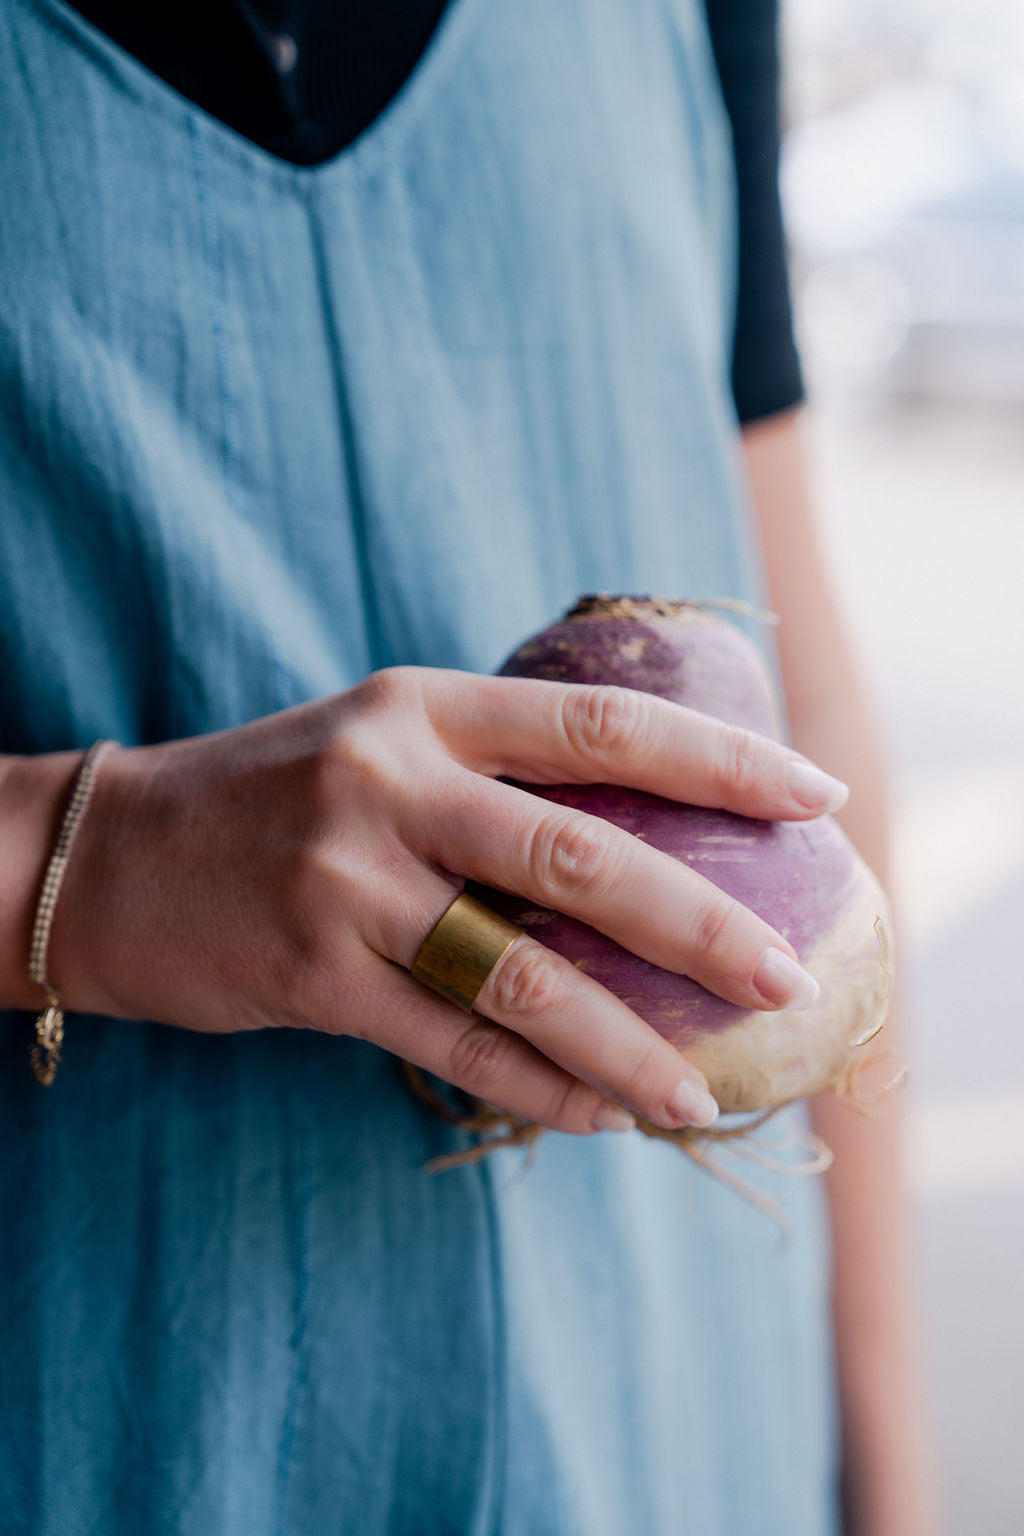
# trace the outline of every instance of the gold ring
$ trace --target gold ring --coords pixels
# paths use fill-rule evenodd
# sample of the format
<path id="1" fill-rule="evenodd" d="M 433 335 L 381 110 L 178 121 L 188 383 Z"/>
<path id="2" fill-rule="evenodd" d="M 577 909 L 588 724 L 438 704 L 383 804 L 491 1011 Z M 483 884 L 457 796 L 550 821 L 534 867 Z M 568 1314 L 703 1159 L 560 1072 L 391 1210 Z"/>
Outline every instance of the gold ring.
<path id="1" fill-rule="evenodd" d="M 494 968 L 513 943 L 525 930 L 507 920 L 466 893 L 461 893 L 449 906 L 424 940 L 411 967 L 411 974 L 433 990 L 471 1013 L 477 996 Z"/>

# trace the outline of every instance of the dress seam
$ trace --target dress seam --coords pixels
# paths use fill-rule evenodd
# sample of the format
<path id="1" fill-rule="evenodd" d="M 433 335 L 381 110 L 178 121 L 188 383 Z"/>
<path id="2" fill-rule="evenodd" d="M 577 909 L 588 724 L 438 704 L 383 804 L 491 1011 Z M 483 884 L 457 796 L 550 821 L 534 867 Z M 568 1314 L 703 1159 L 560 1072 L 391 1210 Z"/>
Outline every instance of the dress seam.
<path id="1" fill-rule="evenodd" d="M 231 356 L 226 292 L 227 286 L 223 248 L 211 191 L 206 146 L 198 119 L 190 112 L 187 123 L 192 149 L 204 266 L 206 270 L 211 318 L 211 325 L 221 418 L 221 442 L 225 480 L 229 501 L 234 503 L 236 490 L 240 482 L 241 462 L 239 431 L 239 404 Z"/>
<path id="2" fill-rule="evenodd" d="M 334 303 L 320 217 L 311 208 L 308 213 L 315 278 L 330 361 L 330 371 L 334 389 L 334 403 L 339 432 L 342 464 L 348 498 L 354 548 L 358 565 L 358 576 L 366 627 L 371 671 L 389 665 L 392 657 L 381 612 L 378 584 L 375 580 L 370 545 L 369 515 L 357 461 L 358 450 L 351 407 L 347 396 L 343 345 Z"/>

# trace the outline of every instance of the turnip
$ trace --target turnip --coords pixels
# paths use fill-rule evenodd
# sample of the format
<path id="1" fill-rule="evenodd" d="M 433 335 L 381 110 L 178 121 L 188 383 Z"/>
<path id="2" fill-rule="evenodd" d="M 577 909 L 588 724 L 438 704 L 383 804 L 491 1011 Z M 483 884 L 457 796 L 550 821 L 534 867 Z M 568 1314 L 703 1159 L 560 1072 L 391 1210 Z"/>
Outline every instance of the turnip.
<path id="1" fill-rule="evenodd" d="M 611 784 L 559 786 L 520 786 L 547 799 L 606 819 L 690 866 L 753 910 L 785 936 L 821 987 L 819 999 L 808 1009 L 759 1012 L 732 1005 L 687 977 L 658 968 L 571 917 L 489 888 L 474 886 L 471 891 L 615 993 L 704 1072 L 723 1111 L 766 1111 L 830 1089 L 855 1101 L 852 1088 L 864 1047 L 883 1025 L 890 980 L 886 949 L 887 900 L 876 878 L 829 815 L 804 822 L 769 822 L 684 804 Z M 602 595 L 584 598 L 564 618 L 522 644 L 500 669 L 500 674 L 577 683 L 613 683 L 655 694 L 776 739 L 782 731 L 772 678 L 758 648 L 734 623 L 700 603 Z M 465 1124 L 477 1130 L 505 1128 L 513 1140 L 529 1140 L 526 1126 L 481 1107 Z M 670 1133 L 641 1120 L 647 1134 L 673 1137 L 691 1151 L 702 1141 L 735 1134 L 734 1129 Z"/>

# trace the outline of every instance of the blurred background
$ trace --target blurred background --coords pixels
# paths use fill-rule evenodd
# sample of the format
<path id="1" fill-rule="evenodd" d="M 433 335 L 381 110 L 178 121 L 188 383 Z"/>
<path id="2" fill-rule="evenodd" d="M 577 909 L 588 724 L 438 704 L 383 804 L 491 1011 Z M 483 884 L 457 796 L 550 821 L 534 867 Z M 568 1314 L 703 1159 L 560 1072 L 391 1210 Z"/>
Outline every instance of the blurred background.
<path id="1" fill-rule="evenodd" d="M 921 1324 L 949 1536 L 1022 1536 L 1024 1525 L 1024 1016 L 1017 972 L 1024 958 L 1024 10 L 1015 0 L 783 0 L 786 133 L 781 174 L 801 350 L 813 407 L 806 418 L 817 496 L 844 603 L 886 729 L 897 794 L 897 874 L 912 1055 L 912 1152 Z"/>

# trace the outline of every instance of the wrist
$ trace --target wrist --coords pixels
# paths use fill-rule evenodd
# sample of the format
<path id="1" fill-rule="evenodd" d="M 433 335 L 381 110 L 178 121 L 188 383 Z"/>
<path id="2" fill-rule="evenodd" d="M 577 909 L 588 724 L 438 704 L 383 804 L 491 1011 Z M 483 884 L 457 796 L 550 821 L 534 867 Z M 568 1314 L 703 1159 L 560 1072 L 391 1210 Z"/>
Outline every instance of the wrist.
<path id="1" fill-rule="evenodd" d="M 32 980 L 29 971 L 32 928 L 46 868 L 57 841 L 74 781 L 83 759 L 81 750 L 35 756 L 8 756 L 0 759 L 0 845 L 4 849 L 0 879 L 0 1007 L 37 1011 L 45 1002 L 45 991 Z"/>
<path id="2" fill-rule="evenodd" d="M 48 951 L 48 971 L 51 984 L 67 1012 L 126 1017 L 114 994 L 124 959 L 118 954 L 119 902 L 124 901 L 124 852 L 137 791 L 136 760 L 160 749 L 125 748 L 114 742 L 114 750 L 105 753 L 92 784 L 88 807 L 79 827 L 54 912 Z"/>

